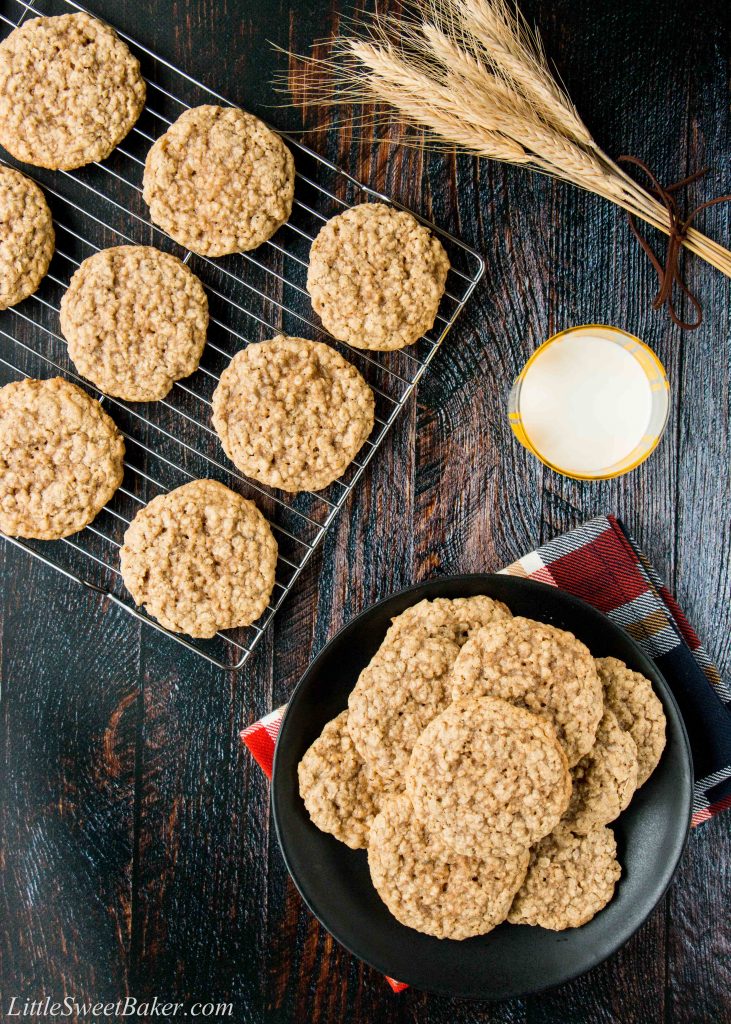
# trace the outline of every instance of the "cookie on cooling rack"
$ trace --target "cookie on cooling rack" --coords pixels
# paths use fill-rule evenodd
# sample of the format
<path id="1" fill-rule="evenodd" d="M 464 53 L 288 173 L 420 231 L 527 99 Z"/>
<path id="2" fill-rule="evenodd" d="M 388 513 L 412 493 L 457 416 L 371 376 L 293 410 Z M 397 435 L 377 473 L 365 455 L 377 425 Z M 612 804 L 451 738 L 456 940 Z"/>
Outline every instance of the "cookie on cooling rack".
<path id="1" fill-rule="evenodd" d="M 514 896 L 525 876 L 529 860 L 528 850 L 522 850 L 512 856 L 467 857 L 456 853 L 447 846 L 422 822 L 415 818 L 412 804 L 405 795 L 390 795 L 385 798 L 372 826 L 368 846 L 368 862 L 373 886 L 390 911 L 401 923 L 418 931 L 438 937 L 459 940 L 488 932 L 505 920 Z"/>
<path id="2" fill-rule="evenodd" d="M 42 380 L 29 379 L 10 383 L 0 389 L 0 530 L 11 536 L 52 540 L 68 536 L 88 525 L 112 496 L 123 479 L 124 441 L 111 418 L 84 390 L 60 377 Z"/>
<path id="3" fill-rule="evenodd" d="M 603 709 L 602 689 L 592 654 L 572 633 L 521 616 L 497 621 L 474 634 L 461 650 L 453 671 L 453 699 L 488 694 L 511 702 L 545 717 L 554 725 L 571 767 L 592 748 Z"/>
<path id="4" fill-rule="evenodd" d="M 353 849 L 367 847 L 371 825 L 385 795 L 392 789 L 391 785 L 369 770 L 354 746 L 348 730 L 348 712 L 344 711 L 327 724 L 318 738 L 308 749 L 298 766 L 299 791 L 312 822 L 322 831 L 329 833 Z"/>
<path id="5" fill-rule="evenodd" d="M 0 222 L 3 226 L 0 250 L 0 309 L 5 309 L 16 304 L 35 292 L 46 273 L 54 251 L 55 239 L 51 213 L 42 191 L 32 180 L 13 168 L 0 165 Z"/>
<path id="6" fill-rule="evenodd" d="M 154 144 L 148 153 L 144 169 L 143 196 L 149 207 L 152 220 L 180 244 L 198 254 L 215 257 L 254 249 L 272 236 L 290 216 L 294 192 L 294 162 L 290 151 L 279 137 L 257 118 L 241 109 L 204 105 L 185 111 Z"/>
<path id="7" fill-rule="evenodd" d="M 358 348 L 378 350 L 400 349 L 415 342 L 432 327 L 445 287 L 450 264 L 442 244 L 410 214 L 380 203 L 364 203 L 337 215 L 324 224 L 312 244 L 306 284 L 314 307 L 326 329 L 336 338 Z"/>
<path id="8" fill-rule="evenodd" d="M 666 723 L 662 703 L 653 690 L 650 680 L 629 668 L 625 663 L 614 657 L 596 659 L 596 665 L 604 690 L 604 698 L 607 706 L 613 710 L 621 727 L 631 735 L 637 746 L 638 766 L 637 787 L 642 786 L 657 766 L 665 746 L 666 738 Z"/>
<path id="9" fill-rule="evenodd" d="M 301 338 L 279 337 L 251 345 L 236 354 L 223 374 L 213 396 L 213 424 L 230 459 L 245 474 L 265 484 L 291 492 L 321 490 L 343 474 L 368 438 L 374 423 L 374 400 L 372 391 L 358 371 L 330 346 Z"/>
<path id="10" fill-rule="evenodd" d="M 0 142 L 17 160 L 52 169 L 72 169 L 106 158 L 136 123 L 144 105 L 146 89 L 138 61 L 110 27 L 83 12 L 54 17 L 40 17 L 26 21 L 0 44 Z"/>
<path id="11" fill-rule="evenodd" d="M 195 637 L 213 637 L 218 630 L 250 625 L 261 615 L 267 606 L 275 580 L 277 545 L 267 521 L 255 505 L 216 481 L 204 479 L 193 481 L 155 498 L 137 514 L 125 533 L 120 555 L 122 578 L 137 605 L 141 605 L 166 628 Z"/>
<path id="12" fill-rule="evenodd" d="M 196 371 L 205 344 L 208 321 L 208 299 L 199 279 L 176 257 L 147 246 L 126 245 L 102 250 L 85 260 L 75 272 L 61 302 L 60 315 L 61 329 L 68 342 L 69 355 L 80 374 L 94 383 L 106 394 L 136 402 L 163 399 L 175 381 Z"/>
<path id="13" fill-rule="evenodd" d="M 531 849 L 528 873 L 516 896 L 508 916 L 508 921 L 515 924 L 535 925 L 557 931 L 581 926 L 593 918 L 612 898 L 616 883 L 621 875 L 621 868 L 616 857 L 616 842 L 612 831 L 605 827 L 598 827 L 581 836 L 558 830 L 543 839 Z"/>
<path id="14" fill-rule="evenodd" d="M 427 726 L 414 745 L 405 779 L 406 791 L 413 804 L 416 816 L 449 847 L 468 857 L 515 855 L 530 846 L 555 828 L 567 808 L 571 791 L 571 782 L 565 755 L 551 723 L 523 709 L 493 697 L 477 697 L 452 703 Z"/>

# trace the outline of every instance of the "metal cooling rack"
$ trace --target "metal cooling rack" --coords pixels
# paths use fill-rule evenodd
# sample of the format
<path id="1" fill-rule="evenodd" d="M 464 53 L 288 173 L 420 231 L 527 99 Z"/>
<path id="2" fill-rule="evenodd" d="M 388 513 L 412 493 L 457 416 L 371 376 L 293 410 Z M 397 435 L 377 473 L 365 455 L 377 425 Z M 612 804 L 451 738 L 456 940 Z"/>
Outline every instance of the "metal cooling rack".
<path id="1" fill-rule="evenodd" d="M 49 273 L 36 294 L 0 316 L 0 384 L 25 376 L 63 375 L 81 385 L 110 411 L 124 435 L 127 448 L 124 482 L 110 503 L 86 529 L 60 542 L 38 542 L 4 538 L 49 566 L 105 596 L 121 608 L 221 668 L 240 668 L 248 659 L 393 423 L 482 275 L 485 263 L 475 251 L 421 218 L 446 246 L 452 265 L 445 294 L 432 333 L 407 350 L 391 353 L 364 352 L 342 344 L 327 335 L 313 316 L 304 285 L 310 244 L 322 221 L 364 199 L 398 203 L 364 185 L 285 133 L 297 167 L 294 208 L 290 221 L 256 251 L 213 261 L 182 249 L 151 223 L 140 193 L 146 150 L 187 107 L 210 102 L 229 105 L 227 100 L 121 32 L 139 60 L 148 86 L 146 106 L 135 128 L 107 160 L 72 172 L 21 168 L 43 186 L 54 215 L 57 248 Z M 342 479 L 321 492 L 289 496 L 254 484 L 229 464 L 210 425 L 210 399 L 221 372 L 238 348 L 279 332 L 326 340 L 356 365 L 376 393 L 376 421 L 372 435 Z M 255 501 L 271 523 L 280 550 L 271 603 L 256 625 L 219 633 L 214 639 L 197 641 L 169 632 L 133 605 L 118 571 L 118 551 L 124 531 L 135 513 L 155 495 L 202 475 L 215 478 Z M 58 326 L 59 300 L 79 262 L 101 248 L 126 242 L 153 245 L 180 256 L 201 279 L 208 292 L 211 318 L 207 345 L 198 372 L 174 385 L 166 400 L 136 405 L 102 395 L 75 373 Z M 0 30 L 4 36 L 28 17 L 88 10 L 72 0 L 0 0 Z"/>

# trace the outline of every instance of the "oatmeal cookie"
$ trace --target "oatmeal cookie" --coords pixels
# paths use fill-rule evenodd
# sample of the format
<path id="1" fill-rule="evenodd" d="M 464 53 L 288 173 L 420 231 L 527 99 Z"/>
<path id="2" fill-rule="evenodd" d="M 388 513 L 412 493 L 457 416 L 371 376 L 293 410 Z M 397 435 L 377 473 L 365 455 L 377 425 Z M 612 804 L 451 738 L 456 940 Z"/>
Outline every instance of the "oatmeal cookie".
<path id="1" fill-rule="evenodd" d="M 571 795 L 571 782 L 565 755 L 552 725 L 546 720 L 508 702 L 492 697 L 475 697 L 453 703 L 428 725 L 414 745 L 406 775 L 406 790 L 414 806 L 416 815 L 445 843 L 460 854 L 475 857 L 514 855 L 534 843 L 555 828 L 565 811 Z"/>
<path id="2" fill-rule="evenodd" d="M 531 849 L 530 862 L 526 879 L 518 892 L 508 915 L 508 921 L 515 924 L 537 925 L 555 931 L 578 927 L 592 919 L 612 898 L 616 883 L 621 875 L 621 868 L 616 858 L 616 843 L 612 831 L 605 827 L 598 827 L 579 837 L 569 832 L 557 831 L 546 837 Z"/>
<path id="3" fill-rule="evenodd" d="M 80 374 L 91 381 L 106 394 L 136 402 L 152 401 L 164 398 L 176 380 L 188 376 L 196 370 L 205 344 L 208 321 L 208 299 L 199 279 L 176 257 L 149 246 L 124 245 L 101 250 L 85 260 L 73 275 L 60 307 L 61 329 L 68 342 L 69 355 Z"/>
<path id="4" fill-rule="evenodd" d="M 416 629 L 423 629 L 428 636 L 441 636 L 461 646 L 479 629 L 499 619 L 509 618 L 513 615 L 504 603 L 483 595 L 477 595 L 472 597 L 451 599 L 447 598 L 423 599 L 394 618 L 386 634 L 385 643 L 390 643 L 401 635 L 411 633 Z"/>
<path id="5" fill-rule="evenodd" d="M 571 769 L 572 783 L 572 794 L 568 809 L 559 827 L 580 834 L 585 834 L 597 826 L 607 824 L 615 819 L 629 804 L 636 789 L 638 764 L 636 744 L 629 733 L 621 729 L 615 714 L 606 707 L 598 728 L 594 747 Z"/>
<path id="6" fill-rule="evenodd" d="M 510 857 L 488 857 L 484 859 L 463 856 L 452 851 L 425 825 L 416 819 L 409 799 L 403 795 L 392 795 L 385 798 L 372 826 L 368 848 L 368 862 L 373 885 L 390 911 L 401 923 L 418 931 L 441 938 L 462 939 L 488 932 L 505 920 L 512 901 L 525 876 L 529 859 L 528 849 Z"/>
<path id="7" fill-rule="evenodd" d="M 294 163 L 291 153 L 280 138 L 257 118 L 241 109 L 204 105 L 186 111 L 154 144 L 148 153 L 144 169 L 143 196 L 149 207 L 152 220 L 180 244 L 198 254 L 215 257 L 254 249 L 272 236 L 290 216 L 294 193 Z"/>
<path id="8" fill-rule="evenodd" d="M 637 786 L 642 787 L 657 766 L 665 746 L 666 722 L 662 703 L 654 692 L 650 680 L 629 668 L 621 661 L 615 658 L 608 657 L 595 660 L 597 668 L 604 690 L 605 703 L 615 714 L 622 729 L 630 733 L 637 746 L 638 766 Z"/>
<path id="9" fill-rule="evenodd" d="M 0 143 L 17 159 L 38 166 L 54 169 L 71 169 L 105 159 L 134 126 L 144 106 L 146 89 L 138 61 L 110 27 L 84 13 L 74 13 L 55 17 L 39 17 L 24 22 L 0 44 Z"/>
<path id="10" fill-rule="evenodd" d="M 0 309 L 5 309 L 18 303 L 35 292 L 47 271 L 54 251 L 55 239 L 51 213 L 41 190 L 32 180 L 13 168 L 0 165 L 0 223 L 2 227 L 2 243 L 0 247 Z"/>
<path id="11" fill-rule="evenodd" d="M 330 834 L 353 849 L 367 847 L 372 823 L 390 786 L 375 773 L 369 770 L 355 749 L 347 727 L 348 712 L 344 711 L 325 726 L 321 735 L 308 749 L 298 766 L 299 791 L 311 820 L 322 831 Z"/>
<path id="12" fill-rule="evenodd" d="M 361 673 L 349 697 L 349 715 L 348 726 L 355 745 L 363 759 L 383 777 L 395 781 L 401 779 L 406 770 L 413 746 L 424 729 L 451 701 L 451 669 L 459 650 L 455 643 L 441 637 L 429 637 L 418 632 L 400 636 L 397 641 L 384 643 L 369 664 Z"/>
<path id="13" fill-rule="evenodd" d="M 274 583 L 277 557 L 277 546 L 268 523 L 255 505 L 216 481 L 196 480 L 156 497 L 136 515 L 125 534 L 120 559 L 122 577 L 137 605 L 141 605 L 167 629 L 197 637 L 213 637 L 218 630 L 250 625 L 261 615 L 267 606 Z"/>
<path id="14" fill-rule="evenodd" d="M 364 203 L 332 218 L 323 225 L 311 247 L 307 284 L 314 308 L 326 329 L 336 338 L 362 349 L 389 350 L 402 348 L 415 342 L 433 326 L 449 269 L 449 260 L 441 243 L 410 214 L 379 203 Z"/>
<path id="15" fill-rule="evenodd" d="M 113 421 L 94 399 L 76 385 L 59 377 L 42 380 L 28 379 L 10 383 L 0 389 L 0 531 L 11 536 L 53 540 L 71 535 L 88 525 L 117 490 L 123 478 L 124 441 Z"/>
<path id="16" fill-rule="evenodd" d="M 603 709 L 602 689 L 593 658 L 587 649 L 572 633 L 521 616 L 493 623 L 478 632 L 463 646 L 453 670 L 453 699 L 486 694 L 501 698 L 545 717 L 554 725 L 571 767 L 592 748 Z"/>
<path id="17" fill-rule="evenodd" d="M 370 434 L 374 420 L 374 395 L 359 372 L 338 353 L 327 345 L 301 338 L 278 336 L 273 339 L 250 345 L 236 354 L 223 374 L 213 396 L 213 423 L 227 455 L 242 472 L 264 484 L 291 492 L 321 490 L 343 474 Z"/>

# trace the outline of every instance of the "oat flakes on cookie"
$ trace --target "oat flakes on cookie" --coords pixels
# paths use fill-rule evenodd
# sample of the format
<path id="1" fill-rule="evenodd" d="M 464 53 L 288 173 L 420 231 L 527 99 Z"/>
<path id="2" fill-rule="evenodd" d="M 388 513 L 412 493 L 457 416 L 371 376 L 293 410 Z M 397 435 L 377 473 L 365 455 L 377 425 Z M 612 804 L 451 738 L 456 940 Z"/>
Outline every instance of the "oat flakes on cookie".
<path id="1" fill-rule="evenodd" d="M 559 827 L 584 835 L 594 827 L 612 822 L 629 804 L 636 789 L 638 764 L 636 745 L 630 734 L 621 728 L 615 714 L 607 706 L 598 727 L 594 747 L 571 769 L 572 783 L 572 794 L 568 809 Z"/>
<path id="2" fill-rule="evenodd" d="M 71 169 L 105 159 L 134 126 L 144 106 L 146 90 L 139 63 L 125 44 L 109 26 L 83 12 L 54 17 L 38 17 L 25 22 L 0 43 L 0 143 L 17 159 L 38 166 L 54 169 Z"/>
<path id="3" fill-rule="evenodd" d="M 29 379 L 10 383 L 0 389 L 0 530 L 7 535 L 48 540 L 69 536 L 88 525 L 113 495 L 123 479 L 124 442 L 115 424 L 99 404 L 80 388 L 61 377 L 42 380 Z"/>
<path id="4" fill-rule="evenodd" d="M 307 284 L 314 308 L 326 329 L 336 338 L 362 349 L 389 350 L 402 348 L 415 342 L 433 326 L 448 274 L 449 260 L 441 243 L 410 214 L 379 203 L 364 203 L 332 218 L 321 228 L 311 247 Z"/>
<path id="5" fill-rule="evenodd" d="M 390 911 L 401 923 L 418 931 L 438 937 L 459 940 L 488 932 L 505 920 L 514 896 L 525 876 L 529 860 L 528 849 L 510 857 L 488 857 L 484 859 L 463 856 L 452 851 L 425 825 L 414 817 L 414 809 L 405 795 L 390 795 L 385 798 L 371 828 L 368 850 L 368 862 L 373 886 Z"/>
<path id="6" fill-rule="evenodd" d="M 477 630 L 499 619 L 509 618 L 513 615 L 504 603 L 483 595 L 451 599 L 447 598 L 424 599 L 393 618 L 392 623 L 387 632 L 384 643 L 390 643 L 403 634 L 413 633 L 417 629 L 423 630 L 427 635 L 442 637 L 456 643 L 461 647 Z"/>
<path id="7" fill-rule="evenodd" d="M 195 637 L 213 637 L 218 630 L 250 625 L 261 615 L 267 606 L 274 583 L 277 557 L 277 546 L 268 523 L 255 505 L 215 480 L 196 480 L 156 497 L 136 515 L 125 534 L 120 559 L 122 577 L 137 605 L 141 605 L 166 628 Z"/>
<path id="8" fill-rule="evenodd" d="M 532 848 L 527 876 L 516 896 L 508 916 L 508 921 L 515 924 L 537 925 L 555 931 L 578 927 L 592 919 L 612 898 L 616 883 L 621 875 L 621 868 L 616 858 L 616 843 L 612 831 L 605 827 L 598 827 L 579 837 L 569 832 L 556 831 L 542 840 Z"/>
<path id="9" fill-rule="evenodd" d="M 13 168 L 0 165 L 0 309 L 5 309 L 18 303 L 35 292 L 47 271 L 54 251 L 55 239 L 51 213 L 41 189 L 32 180 Z"/>
<path id="10" fill-rule="evenodd" d="M 290 216 L 294 192 L 294 161 L 282 139 L 256 117 L 238 108 L 204 105 L 185 111 L 153 145 L 146 158 L 143 182 L 143 196 L 149 207 L 152 220 L 180 244 L 198 254 L 215 257 L 254 249 L 271 237 Z"/>
<path id="11" fill-rule="evenodd" d="M 250 346 L 236 354 L 222 375 L 213 397 L 213 423 L 228 457 L 247 475 L 267 485 L 291 492 L 321 490 L 343 474 L 372 431 L 374 419 L 374 395 L 358 370 L 328 345 L 300 338 L 279 336 Z"/>
<path id="12" fill-rule="evenodd" d="M 369 664 L 361 673 L 349 697 L 349 713 L 348 726 L 355 745 L 363 759 L 383 777 L 396 782 L 404 776 L 414 745 L 426 726 L 451 702 L 451 669 L 459 650 L 455 643 L 442 637 L 429 637 L 418 631 L 412 634 L 403 634 L 397 641 L 384 643 Z"/>
<path id="13" fill-rule="evenodd" d="M 515 855 L 550 832 L 565 813 L 572 790 L 566 757 L 550 722 L 510 703 L 493 697 L 474 697 L 452 703 L 428 725 L 414 746 L 406 775 L 406 790 L 420 819 L 447 845 L 463 855 L 475 857 Z"/>
<path id="14" fill-rule="evenodd" d="M 208 301 L 201 282 L 178 258 L 149 246 L 124 245 L 101 250 L 85 260 L 72 276 L 70 284 L 61 301 L 60 314 L 61 329 L 68 343 L 69 355 L 80 374 L 91 381 L 106 394 L 136 402 L 164 399 L 176 380 L 189 376 L 198 366 L 205 343 L 208 320 Z"/>
<path id="15" fill-rule="evenodd" d="M 604 698 L 607 706 L 615 713 L 622 729 L 630 733 L 637 746 L 639 764 L 637 786 L 642 787 L 657 766 L 665 746 L 666 723 L 662 703 L 655 693 L 649 679 L 629 668 L 619 659 L 609 657 L 596 660 L 597 669 L 604 688 Z"/>
<path id="16" fill-rule="evenodd" d="M 571 767 L 592 748 L 603 709 L 603 693 L 594 660 L 588 649 L 572 633 L 523 617 L 516 617 L 494 623 L 477 632 L 463 647 L 453 669 L 453 699 L 486 694 L 501 698 L 545 717 L 553 723 Z"/>
<path id="17" fill-rule="evenodd" d="M 355 749 L 347 727 L 348 712 L 344 711 L 327 724 L 318 738 L 309 748 L 298 765 L 299 791 L 312 822 L 322 831 L 330 834 L 353 849 L 367 847 L 372 822 L 378 812 L 384 796 L 392 788 L 375 773 L 369 770 Z"/>

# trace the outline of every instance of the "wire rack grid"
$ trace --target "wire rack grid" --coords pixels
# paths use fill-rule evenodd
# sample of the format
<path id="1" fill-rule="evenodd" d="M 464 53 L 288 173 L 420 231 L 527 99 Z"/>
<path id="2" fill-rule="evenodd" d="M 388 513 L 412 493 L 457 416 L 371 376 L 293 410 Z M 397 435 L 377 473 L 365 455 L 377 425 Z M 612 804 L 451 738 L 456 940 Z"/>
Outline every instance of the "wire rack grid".
<path id="1" fill-rule="evenodd" d="M 271 240 L 255 251 L 213 261 L 182 249 L 151 223 L 140 190 L 146 150 L 186 108 L 203 103 L 230 104 L 227 100 L 120 31 L 140 62 L 148 87 L 146 106 L 134 129 L 106 161 L 71 172 L 22 167 L 44 188 L 54 215 L 57 248 L 48 275 L 35 295 L 0 315 L 0 384 L 26 376 L 62 375 L 85 388 L 109 410 L 126 439 L 125 480 L 110 503 L 85 530 L 59 542 L 39 542 L 4 538 L 49 566 L 104 596 L 131 614 L 222 669 L 238 669 L 246 662 L 411 394 L 484 271 L 483 259 L 473 249 L 419 217 L 444 243 L 452 264 L 444 297 L 432 332 L 409 349 L 391 353 L 366 352 L 345 345 L 328 336 L 313 316 L 304 285 L 310 243 L 323 221 L 360 201 L 381 201 L 404 207 L 367 186 L 285 133 L 297 167 L 293 215 Z M 377 398 L 374 432 L 344 476 L 324 491 L 290 496 L 255 484 L 227 463 L 210 424 L 210 399 L 222 371 L 238 348 L 278 333 L 325 339 L 358 367 Z M 136 512 L 156 495 L 202 475 L 217 479 L 255 501 L 268 519 L 280 547 L 275 586 L 268 608 L 258 622 L 245 629 L 221 632 L 212 640 L 194 640 L 168 631 L 133 603 L 121 580 L 117 556 L 123 533 Z M 207 291 L 211 315 L 208 342 L 197 373 L 175 385 L 165 400 L 147 404 L 127 403 L 101 394 L 76 374 L 58 325 L 59 302 L 70 278 L 83 259 L 107 245 L 153 244 L 182 258 L 201 279 Z M 0 0 L 0 34 L 4 35 L 30 17 L 90 10 L 71 0 Z"/>

